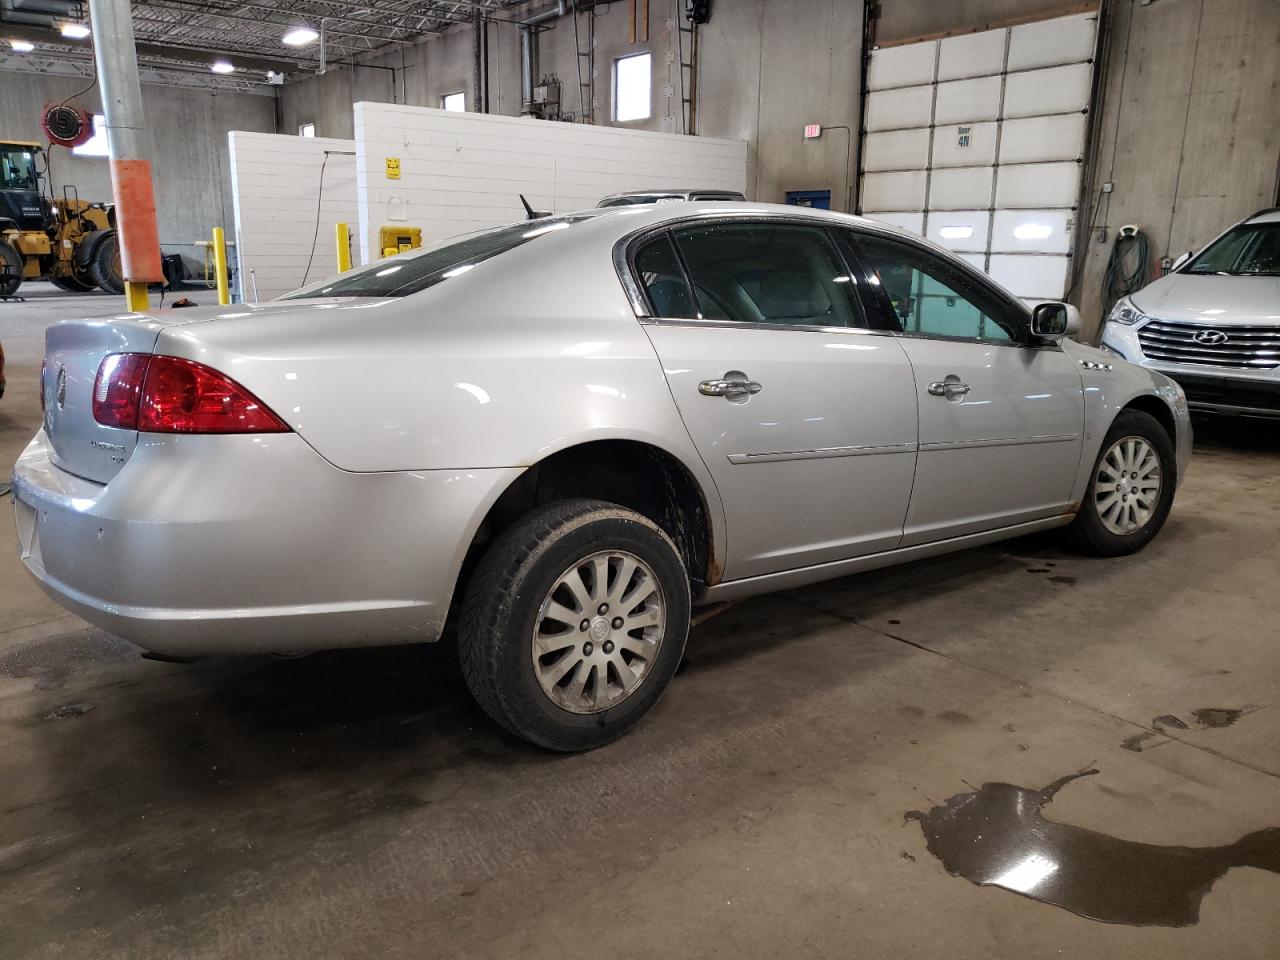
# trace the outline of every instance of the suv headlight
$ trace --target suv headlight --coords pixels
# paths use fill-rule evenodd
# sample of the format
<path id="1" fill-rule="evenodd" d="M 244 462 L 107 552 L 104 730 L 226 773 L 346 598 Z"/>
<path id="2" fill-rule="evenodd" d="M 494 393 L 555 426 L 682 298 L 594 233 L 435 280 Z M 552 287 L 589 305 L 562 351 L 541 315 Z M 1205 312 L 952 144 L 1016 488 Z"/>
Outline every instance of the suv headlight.
<path id="1" fill-rule="evenodd" d="M 1126 325 L 1132 325 L 1150 318 L 1135 307 L 1129 297 L 1123 297 L 1115 304 L 1108 318 L 1108 322 L 1115 322 Z"/>

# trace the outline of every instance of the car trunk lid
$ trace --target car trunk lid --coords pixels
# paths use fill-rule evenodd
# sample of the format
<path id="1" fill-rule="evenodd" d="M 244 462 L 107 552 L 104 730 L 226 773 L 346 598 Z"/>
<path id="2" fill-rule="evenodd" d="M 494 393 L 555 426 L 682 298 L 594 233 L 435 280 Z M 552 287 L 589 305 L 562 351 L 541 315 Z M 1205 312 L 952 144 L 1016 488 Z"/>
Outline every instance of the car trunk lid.
<path id="1" fill-rule="evenodd" d="M 46 351 L 41 386 L 44 403 L 43 424 L 55 465 L 82 478 L 105 484 L 116 475 L 130 456 L 137 442 L 137 432 L 100 425 L 93 416 L 93 396 L 96 376 L 103 359 L 109 355 L 123 353 L 150 353 L 165 321 L 138 316 L 101 320 L 69 321 L 55 324 L 46 330 Z"/>

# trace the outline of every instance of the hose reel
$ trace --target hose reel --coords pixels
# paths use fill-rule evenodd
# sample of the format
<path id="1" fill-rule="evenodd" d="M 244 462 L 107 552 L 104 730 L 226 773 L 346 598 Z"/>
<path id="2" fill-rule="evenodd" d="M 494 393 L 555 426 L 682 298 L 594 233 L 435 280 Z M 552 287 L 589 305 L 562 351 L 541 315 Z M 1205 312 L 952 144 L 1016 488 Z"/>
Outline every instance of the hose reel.
<path id="1" fill-rule="evenodd" d="M 64 102 L 52 102 L 45 105 L 41 115 L 41 126 L 51 144 L 73 147 L 79 146 L 90 140 L 94 133 L 91 115 L 81 105 Z"/>

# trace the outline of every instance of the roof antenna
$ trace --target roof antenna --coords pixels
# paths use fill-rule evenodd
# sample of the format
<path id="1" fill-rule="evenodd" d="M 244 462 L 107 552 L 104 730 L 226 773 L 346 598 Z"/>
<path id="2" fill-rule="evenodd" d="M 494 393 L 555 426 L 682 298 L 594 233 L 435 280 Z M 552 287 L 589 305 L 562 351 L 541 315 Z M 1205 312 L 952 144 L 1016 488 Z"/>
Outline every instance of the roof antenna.
<path id="1" fill-rule="evenodd" d="M 518 194 L 520 200 L 526 212 L 526 219 L 533 220 L 551 215 L 548 212 L 538 211 L 532 208 L 530 204 L 523 194 Z"/>

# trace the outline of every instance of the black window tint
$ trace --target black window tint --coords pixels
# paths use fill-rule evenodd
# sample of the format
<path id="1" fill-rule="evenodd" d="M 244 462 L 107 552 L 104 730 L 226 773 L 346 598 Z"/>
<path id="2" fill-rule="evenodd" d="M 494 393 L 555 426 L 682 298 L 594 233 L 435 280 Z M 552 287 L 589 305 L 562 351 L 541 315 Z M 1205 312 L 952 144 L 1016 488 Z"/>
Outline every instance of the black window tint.
<path id="1" fill-rule="evenodd" d="M 860 234 L 855 243 L 868 269 L 887 297 L 904 332 L 995 342 L 1017 342 L 1019 326 L 1012 305 L 973 279 L 963 270 L 913 244 L 882 237 Z"/>
<path id="2" fill-rule="evenodd" d="M 723 223 L 685 227 L 674 233 L 689 273 L 699 314 L 704 319 L 773 324 L 862 327 L 866 325 L 851 290 L 852 278 L 824 228 L 797 224 Z"/>
<path id="3" fill-rule="evenodd" d="M 669 236 L 665 233 L 642 246 L 635 257 L 635 271 L 648 298 L 653 316 L 664 318 L 696 318 L 697 316 L 684 276 Z"/>

